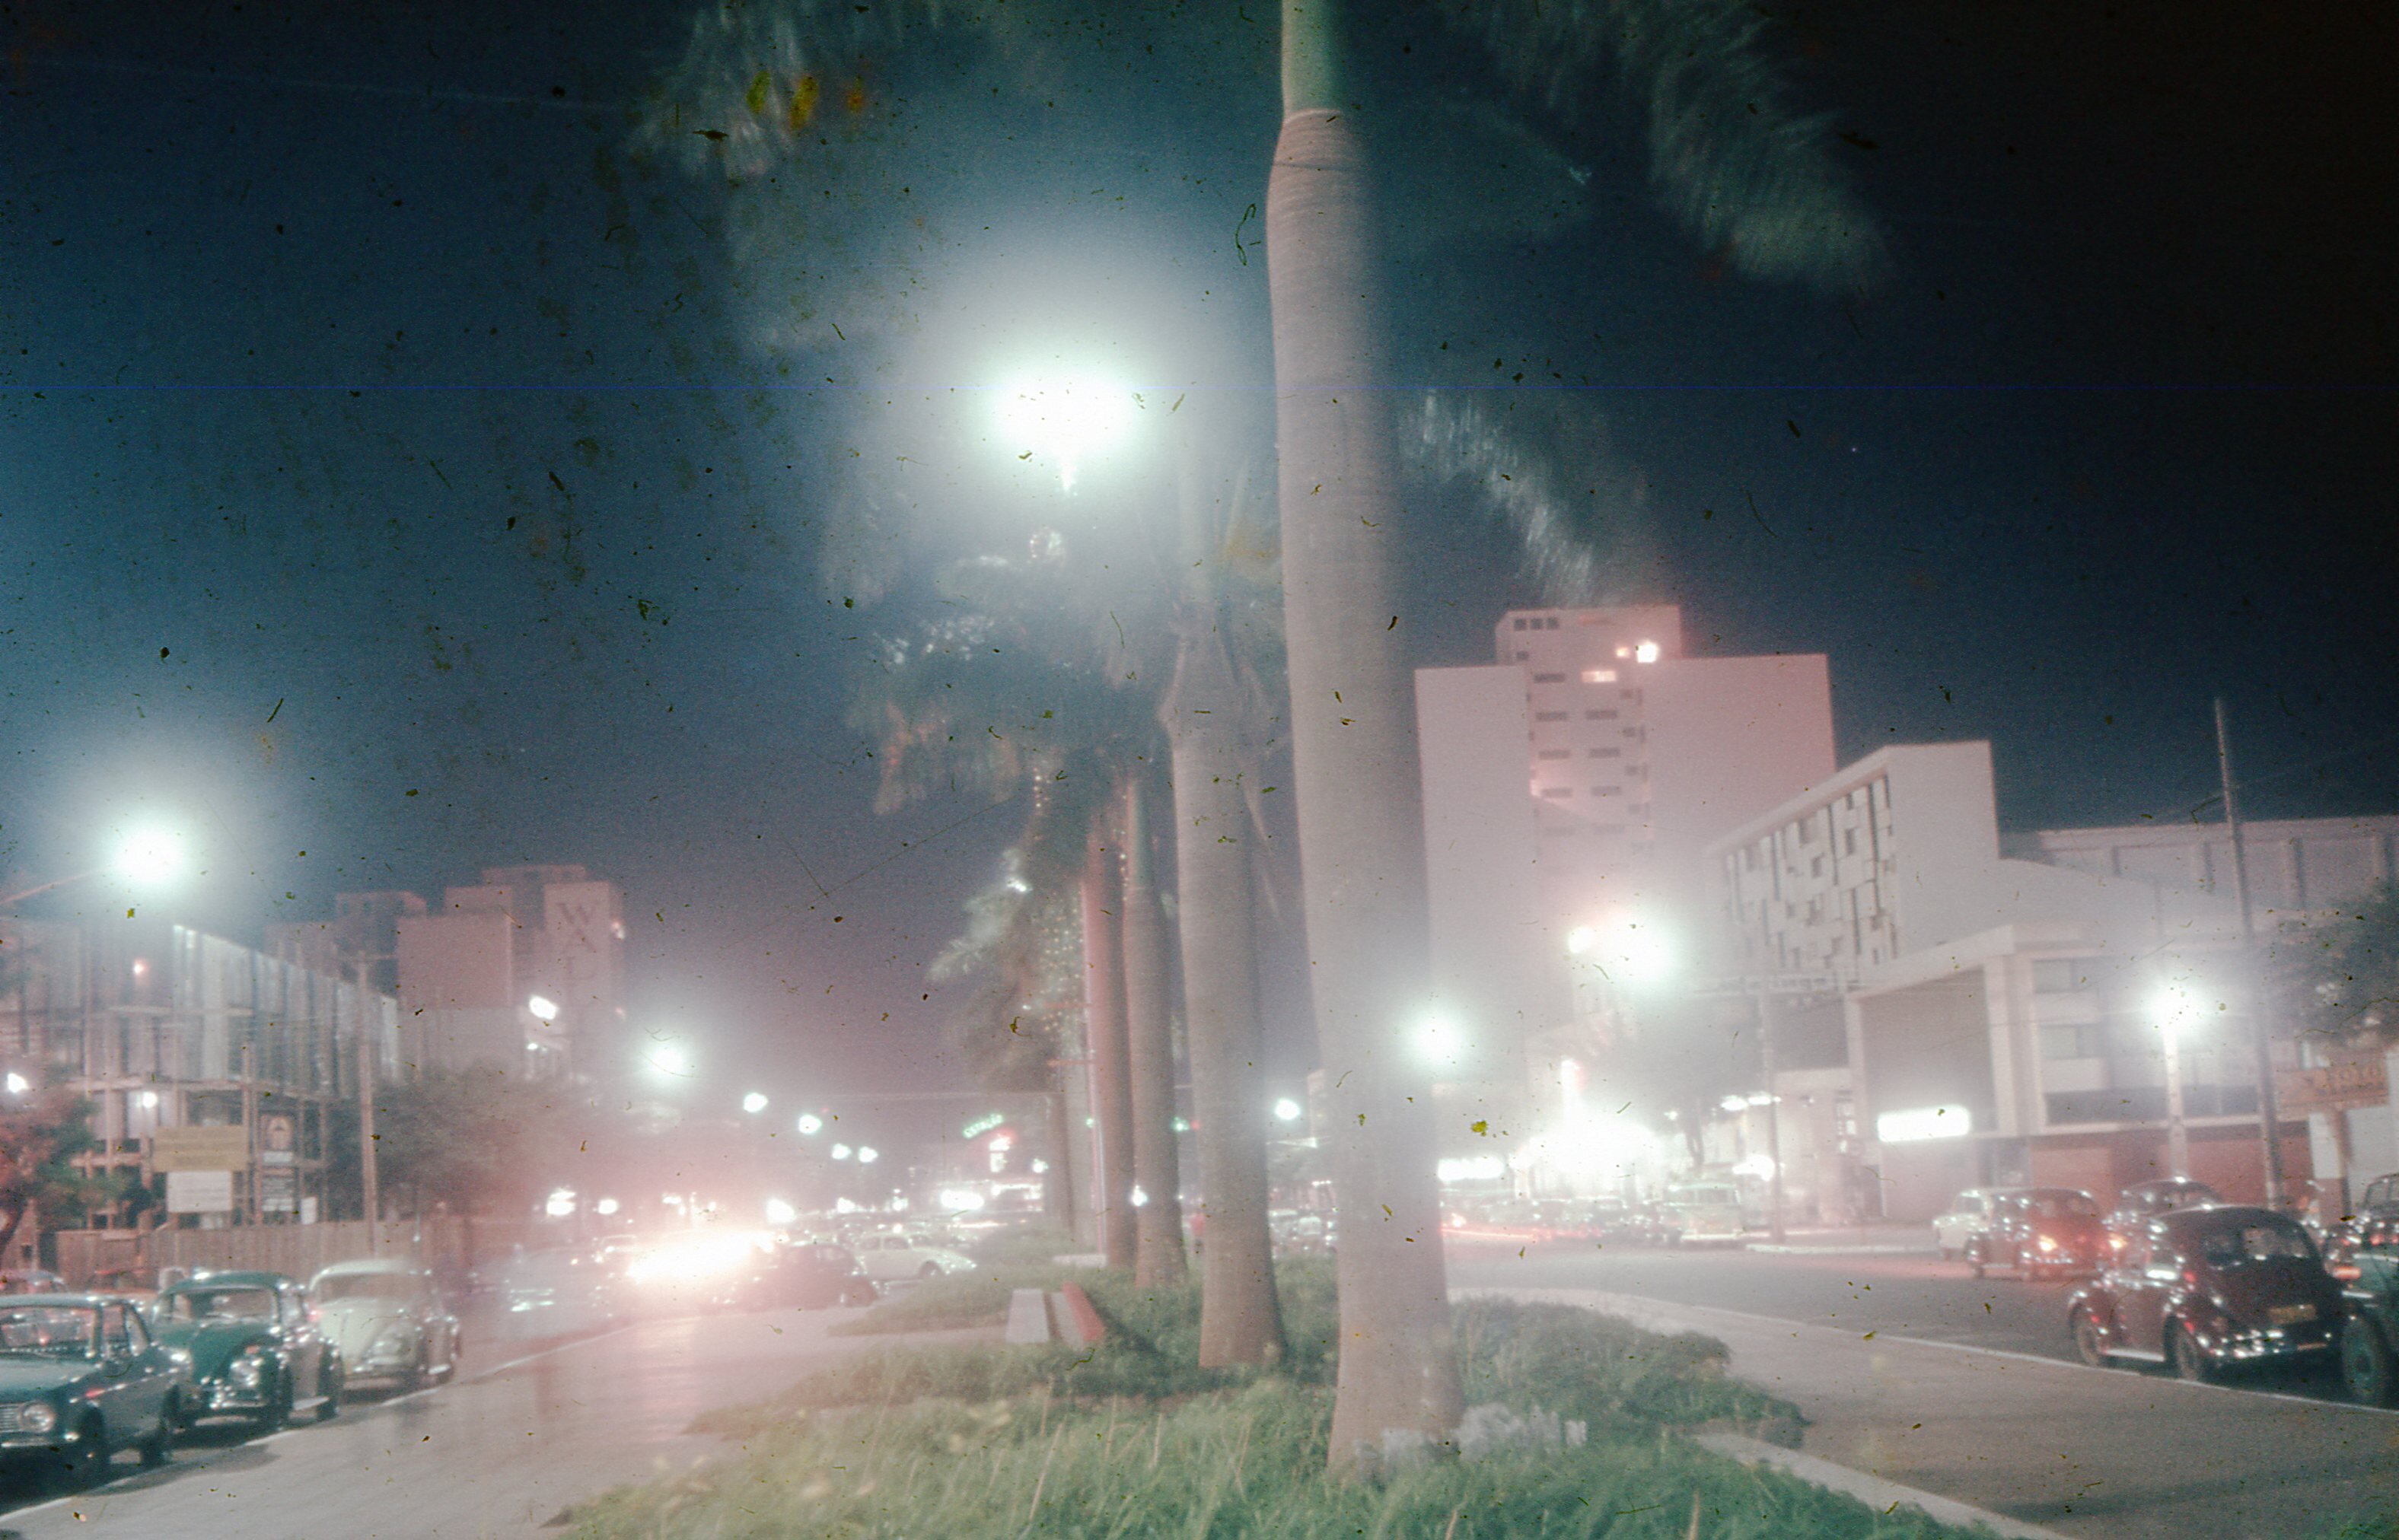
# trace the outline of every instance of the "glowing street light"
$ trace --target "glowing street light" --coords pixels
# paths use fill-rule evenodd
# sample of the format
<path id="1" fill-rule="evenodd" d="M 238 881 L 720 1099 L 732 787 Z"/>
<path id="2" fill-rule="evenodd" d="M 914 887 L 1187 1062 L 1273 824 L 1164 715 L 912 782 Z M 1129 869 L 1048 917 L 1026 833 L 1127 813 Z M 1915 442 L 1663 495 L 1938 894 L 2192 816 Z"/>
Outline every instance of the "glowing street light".
<path id="1" fill-rule="evenodd" d="M 1298 1121 L 1305 1110 L 1297 1101 L 1288 1097 L 1277 1099 L 1272 1107 L 1273 1115 L 1280 1121 L 1287 1123 Z"/>
<path id="2" fill-rule="evenodd" d="M 740 1105 L 745 1114 L 754 1115 L 763 1112 L 768 1104 L 769 1099 L 764 1093 L 752 1090 L 742 1097 Z"/>
<path id="3" fill-rule="evenodd" d="M 672 1078 L 687 1078 L 693 1071 L 690 1057 L 680 1046 L 671 1043 L 661 1043 L 649 1049 L 644 1056 L 644 1066 L 654 1074 Z"/>
<path id="4" fill-rule="evenodd" d="M 535 1019 L 547 1024 L 556 1021 L 560 1012 L 558 1005 L 547 997 L 539 994 L 534 994 L 527 1000 L 527 1009 Z"/>
<path id="5" fill-rule="evenodd" d="M 1436 1067 L 1447 1068 L 1457 1064 L 1464 1056 L 1468 1047 L 1465 1033 L 1456 1020 L 1447 1015 L 1436 1013 L 1423 1019 L 1417 1028 L 1416 1042 L 1420 1057 Z"/>
<path id="6" fill-rule="evenodd" d="M 2183 1033 L 2198 1025 L 2206 1007 L 2199 993 L 2179 979 L 2163 985 L 2151 1002 L 2150 1014 L 2160 1033 L 2165 1070 L 2167 1110 L 2167 1158 L 2170 1175 L 2180 1180 L 2189 1176 L 2189 1138 L 2181 1065 L 2181 1041 Z"/>
<path id="7" fill-rule="evenodd" d="M 832 1158 L 836 1161 L 848 1160 L 854 1153 L 849 1144 L 838 1142 L 833 1145 L 829 1153 Z"/>
<path id="8" fill-rule="evenodd" d="M 98 876 L 109 875 L 135 888 L 156 888 L 171 883 L 183 875 L 188 864 L 187 844 L 181 833 L 161 827 L 146 826 L 129 832 L 118 843 L 107 865 L 49 881 L 0 898 L 0 909 L 5 909 L 29 898 Z"/>
<path id="9" fill-rule="evenodd" d="M 871 1165 L 879 1158 L 879 1152 L 873 1146 L 861 1146 L 856 1153 L 859 1163 L 862 1165 Z"/>
<path id="10" fill-rule="evenodd" d="M 1068 376 L 1025 377 L 1011 382 L 1000 390 L 996 412 L 1010 453 L 1025 459 L 1037 454 L 1057 466 L 1062 490 L 1072 492 L 1082 461 L 1131 427 L 1139 404 L 1132 389 L 1103 374 L 1086 373 Z"/>
<path id="11" fill-rule="evenodd" d="M 804 1113 L 798 1116 L 795 1122 L 795 1130 L 805 1136 L 812 1136 L 821 1131 L 824 1126 L 823 1119 L 814 1113 Z"/>

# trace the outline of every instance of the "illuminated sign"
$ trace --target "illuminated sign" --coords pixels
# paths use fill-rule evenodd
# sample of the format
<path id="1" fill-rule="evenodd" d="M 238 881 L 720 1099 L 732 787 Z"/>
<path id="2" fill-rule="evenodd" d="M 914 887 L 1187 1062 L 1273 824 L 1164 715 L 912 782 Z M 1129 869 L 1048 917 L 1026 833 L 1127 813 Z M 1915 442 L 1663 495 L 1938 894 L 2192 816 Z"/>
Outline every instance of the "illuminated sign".
<path id="1" fill-rule="evenodd" d="M 1005 1121 L 1003 1114 L 994 1113 L 977 1118 L 963 1128 L 961 1138 L 973 1139 L 1000 1126 Z"/>
<path id="2" fill-rule="evenodd" d="M 1877 1116 L 1877 1137 L 1884 1143 L 1913 1142 L 1968 1136 L 1972 1130 L 1970 1111 L 1961 1106 L 1946 1105 L 1885 1113 Z"/>

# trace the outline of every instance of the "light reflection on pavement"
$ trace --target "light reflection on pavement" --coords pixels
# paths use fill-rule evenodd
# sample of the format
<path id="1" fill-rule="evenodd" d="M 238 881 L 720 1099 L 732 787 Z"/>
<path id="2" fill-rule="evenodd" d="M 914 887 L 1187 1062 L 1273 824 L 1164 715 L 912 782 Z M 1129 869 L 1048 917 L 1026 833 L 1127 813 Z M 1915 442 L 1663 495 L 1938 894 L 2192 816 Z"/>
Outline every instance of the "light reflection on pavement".
<path id="1" fill-rule="evenodd" d="M 556 1536 L 561 1511 L 608 1488 L 723 1451 L 722 1441 L 684 1431 L 703 1410 L 771 1397 L 815 1365 L 893 1340 L 990 1340 L 996 1331 L 928 1334 L 920 1338 L 827 1338 L 825 1329 L 857 1311 L 781 1311 L 646 1322 L 503 1361 L 456 1384 L 383 1403 L 355 1404 L 331 1425 L 300 1425 L 271 1438 L 227 1445 L 210 1438 L 183 1447 L 167 1471 L 127 1476 L 89 1493 L 36 1504 L 0 1517 L 0 1525 L 33 1540 L 114 1535 L 183 1540 L 493 1540 Z"/>

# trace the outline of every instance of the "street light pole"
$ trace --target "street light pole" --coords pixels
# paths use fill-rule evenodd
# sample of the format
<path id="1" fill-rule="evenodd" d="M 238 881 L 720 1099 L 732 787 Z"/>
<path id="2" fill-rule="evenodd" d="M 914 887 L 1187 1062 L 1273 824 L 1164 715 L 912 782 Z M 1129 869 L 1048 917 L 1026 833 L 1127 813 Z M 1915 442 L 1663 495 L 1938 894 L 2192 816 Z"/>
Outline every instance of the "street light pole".
<path id="1" fill-rule="evenodd" d="M 356 1044 L 362 1217 L 366 1223 L 368 1254 L 380 1255 L 380 1203 L 375 1109 L 377 1036 L 370 1022 L 373 998 L 367 962 L 362 958 L 357 963 L 358 1004 Z"/>
<path id="2" fill-rule="evenodd" d="M 2266 1205 L 2280 1208 L 2285 1199 L 2285 1183 L 2279 1133 L 2279 1110 L 2271 1051 L 2272 1037 L 2263 979 L 2257 971 L 2254 931 L 2244 843 L 2237 807 L 2225 700 L 2219 696 L 2213 703 L 2221 788 L 2233 861 L 2240 917 L 2243 968 L 2248 984 Z"/>
<path id="3" fill-rule="evenodd" d="M 1769 1237 L 1772 1244 L 1782 1245 L 1786 1238 L 1784 1189 L 1780 1132 L 1780 1099 L 1777 1080 L 1775 1015 L 1770 990 L 1761 990 L 1757 997 L 1761 1059 L 1768 1101 L 1768 1133 L 1769 1170 Z"/>
<path id="4" fill-rule="evenodd" d="M 2161 1024 L 2166 1079 L 2167 1111 L 2167 1150 L 2169 1175 L 2177 1180 L 2188 1180 L 2189 1173 L 2189 1149 L 2177 1022 L 2170 1020 Z"/>

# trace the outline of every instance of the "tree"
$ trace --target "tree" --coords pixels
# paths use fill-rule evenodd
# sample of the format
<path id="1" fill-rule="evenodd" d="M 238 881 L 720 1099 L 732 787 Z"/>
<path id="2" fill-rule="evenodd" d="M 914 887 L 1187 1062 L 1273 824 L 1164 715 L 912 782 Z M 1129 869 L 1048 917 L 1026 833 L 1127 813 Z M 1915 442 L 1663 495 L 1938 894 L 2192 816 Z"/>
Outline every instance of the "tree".
<path id="1" fill-rule="evenodd" d="M 1345 80 L 1344 8 L 1335 0 L 1285 0 L 1281 38 L 1281 125 L 1265 201 L 1279 425 L 1286 622 L 1303 876 L 1321 1053 L 1335 1099 L 1343 1342 L 1331 1459 L 1344 1467 L 1391 1432 L 1441 1440 L 1462 1411 L 1447 1331 L 1430 1163 L 1430 1084 L 1404 1047 L 1427 996 L 1424 881 L 1410 667 L 1397 578 L 1411 545 L 1399 499 L 1371 189 L 1374 160 Z M 1742 272 L 1855 281 L 1879 258 L 1875 237 L 1822 155 L 1824 125 L 1794 116 L 1757 41 L 1763 20 L 1737 0 L 1495 0 L 1491 5 L 1432 7 L 1432 15 L 1488 47 L 1517 97 L 1557 123 L 1579 125 L 1596 84 L 1610 74 L 1645 111 L 1650 176 L 1673 211 Z M 873 39 L 891 47 L 949 14 L 887 6 L 845 17 L 801 3 L 766 10 L 726 6 L 702 16 L 680 74 L 706 128 L 694 131 L 749 176 L 812 138 L 820 63 Z M 1112 13 L 1070 5 L 992 7 L 956 18 L 985 28 L 1033 80 L 1057 78 L 1059 40 L 1123 33 Z M 1199 30 L 1173 7 L 1138 18 L 1161 34 Z"/>
<path id="2" fill-rule="evenodd" d="M 92 1208 L 115 1202 L 125 1194 L 126 1179 L 115 1176 L 94 1176 L 76 1168 L 75 1158 L 100 1146 L 89 1127 L 93 1105 L 55 1075 L 37 1089 L 0 1097 L 0 1256 L 5 1256 L 29 1215 L 40 1211 L 56 1228 L 81 1224 Z"/>
<path id="3" fill-rule="evenodd" d="M 2332 922 L 2282 934 L 2273 947 L 2270 967 L 2273 994 L 2299 1031 L 2322 1035 L 2341 1047 L 2383 1049 L 2399 1043 L 2399 885 L 2385 881 L 2340 911 Z"/>
<path id="4" fill-rule="evenodd" d="M 413 1192 L 419 1215 L 438 1203 L 467 1223 L 471 1255 L 472 1221 L 482 1216 L 522 1213 L 561 1181 L 564 1142 L 559 1131 L 565 1110 L 555 1101 L 556 1084 L 527 1081 L 495 1066 L 479 1065 L 458 1070 L 425 1070 L 412 1080 L 377 1087 L 378 1163 L 386 1184 Z"/>

